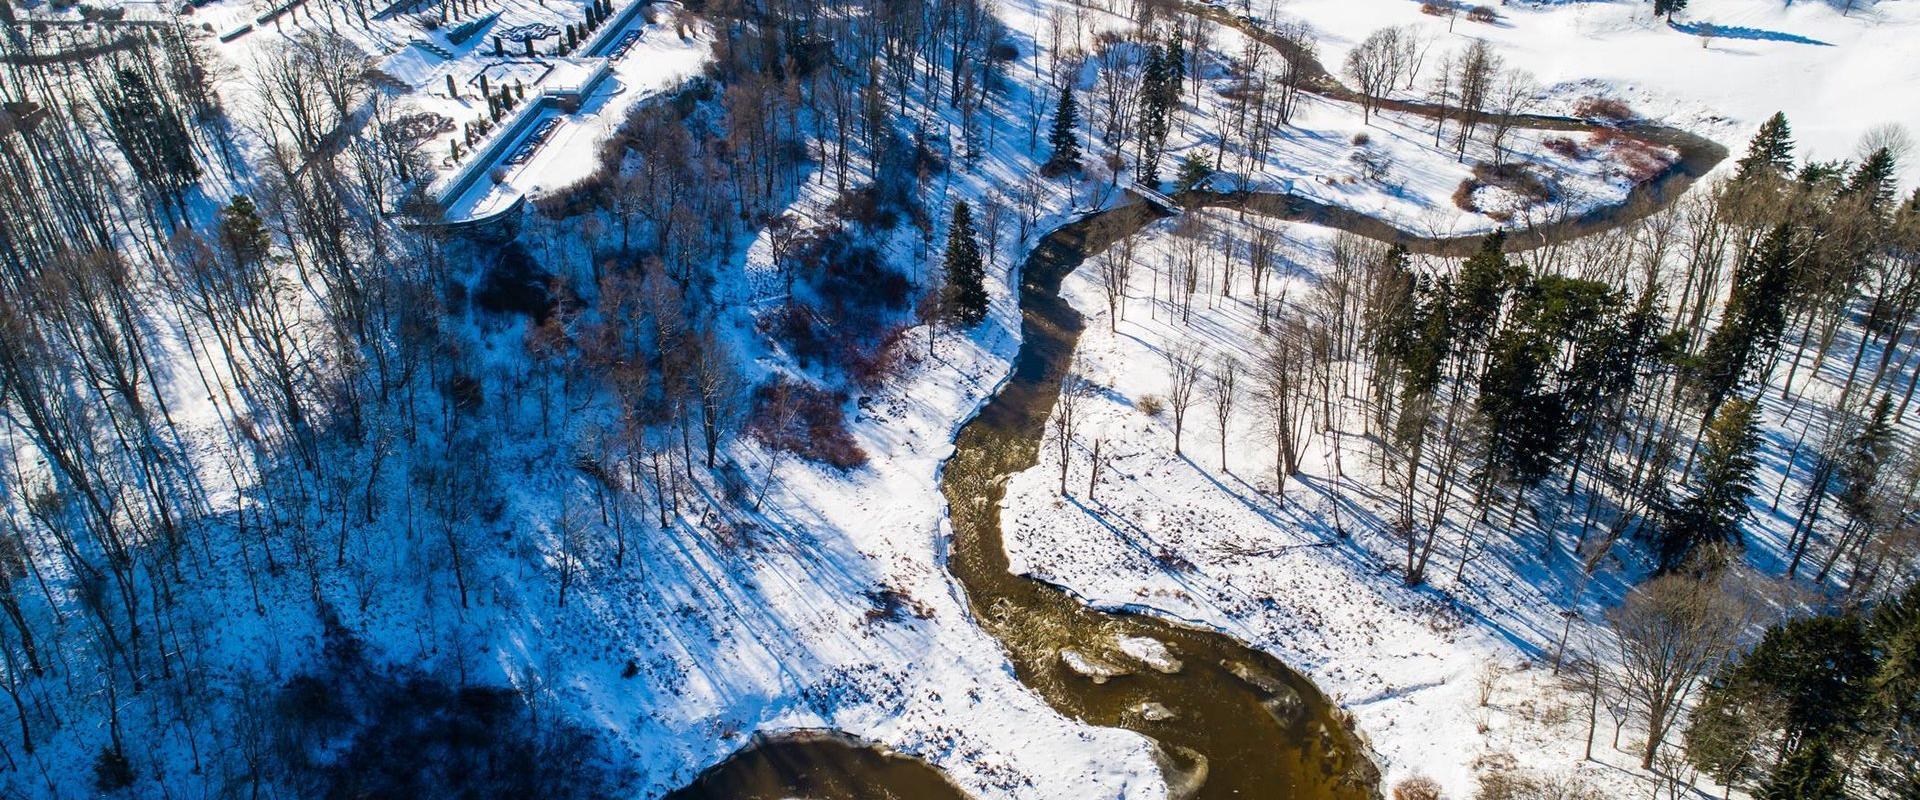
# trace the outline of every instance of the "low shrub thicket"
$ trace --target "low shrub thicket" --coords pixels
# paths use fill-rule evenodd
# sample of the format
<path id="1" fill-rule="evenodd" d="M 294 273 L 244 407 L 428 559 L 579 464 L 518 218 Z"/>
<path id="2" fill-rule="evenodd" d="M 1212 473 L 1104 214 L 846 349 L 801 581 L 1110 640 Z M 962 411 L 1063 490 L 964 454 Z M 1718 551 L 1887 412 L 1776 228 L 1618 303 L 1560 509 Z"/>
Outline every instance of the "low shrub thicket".
<path id="1" fill-rule="evenodd" d="M 767 447 L 787 452 L 844 470 L 854 469 L 867 464 L 868 457 L 849 432 L 844 406 L 844 399 L 812 385 L 779 376 L 757 388 L 754 394 L 752 415 L 747 432 Z"/>

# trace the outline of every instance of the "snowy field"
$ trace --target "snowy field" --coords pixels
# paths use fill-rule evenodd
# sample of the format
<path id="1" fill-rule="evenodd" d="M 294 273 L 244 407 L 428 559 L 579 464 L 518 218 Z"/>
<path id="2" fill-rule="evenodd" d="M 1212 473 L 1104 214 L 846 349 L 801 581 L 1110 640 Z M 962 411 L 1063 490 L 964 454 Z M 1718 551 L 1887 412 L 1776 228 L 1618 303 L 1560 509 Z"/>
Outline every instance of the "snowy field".
<path id="1" fill-rule="evenodd" d="M 1336 71 L 1348 52 L 1376 28 L 1409 24 L 1433 39 L 1436 56 L 1471 37 L 1487 39 L 1510 66 L 1522 67 L 1551 89 L 1548 113 L 1566 111 L 1584 95 L 1600 92 L 1626 99 L 1639 114 L 1712 137 L 1736 150 L 1771 113 L 1785 111 L 1807 156 L 1821 160 L 1854 157 L 1860 134 L 1881 124 L 1920 124 L 1920 62 L 1912 57 L 1914 31 L 1920 24 L 1920 6 L 1910 2 L 1849 3 L 1844 0 L 1692 0 L 1671 27 L 1645 2 L 1524 2 L 1492 4 L 1501 18 L 1492 24 L 1448 20 L 1423 14 L 1414 0 L 1252 0 L 1252 12 L 1273 21 L 1302 21 L 1317 34 L 1321 61 Z"/>
<path id="2" fill-rule="evenodd" d="M 1264 159 L 1247 169 L 1243 157 L 1221 147 L 1218 133 L 1233 117 L 1228 97 L 1240 80 L 1224 62 L 1209 60 L 1198 101 L 1179 120 L 1168 146 L 1168 174 L 1182 157 L 1199 156 L 1226 172 L 1212 182 L 1218 188 L 1284 191 L 1395 221 L 1404 230 L 1431 235 L 1460 235 L 1572 216 L 1621 201 L 1652 165 L 1663 166 L 1678 157 L 1672 149 L 1654 146 L 1628 148 L 1629 141 L 1601 141 L 1584 134 L 1519 129 L 1512 131 L 1499 158 L 1481 138 L 1468 143 L 1463 152 L 1455 152 L 1453 126 L 1436 139 L 1432 118 L 1381 109 L 1366 119 L 1358 105 L 1307 95 Z M 1535 202 L 1489 186 L 1475 195 L 1475 209 L 1463 209 L 1453 196 L 1463 182 L 1474 177 L 1474 165 L 1497 162 L 1525 166 L 1551 190 L 1552 198 Z M 1518 111 L 1563 113 L 1588 96 L 1609 94 L 1609 89 L 1592 86 L 1541 87 Z M 1207 24 L 1214 51 L 1239 59 L 1249 45 L 1247 37 L 1231 27 Z M 1329 70 L 1339 73 L 1341 53 L 1324 51 L 1319 55 Z M 1431 45 L 1436 52 L 1462 44 L 1441 39 Z M 1394 94 L 1405 99 L 1422 99 L 1404 90 Z M 1548 144 L 1554 142 L 1568 152 L 1556 152 Z"/>

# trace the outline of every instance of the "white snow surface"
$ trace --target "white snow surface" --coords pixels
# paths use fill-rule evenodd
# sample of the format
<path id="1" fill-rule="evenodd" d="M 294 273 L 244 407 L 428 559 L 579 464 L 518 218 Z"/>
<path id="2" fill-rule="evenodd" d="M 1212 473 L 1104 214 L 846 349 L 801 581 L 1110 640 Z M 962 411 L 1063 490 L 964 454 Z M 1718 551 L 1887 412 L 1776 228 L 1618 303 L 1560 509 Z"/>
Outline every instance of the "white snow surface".
<path id="1" fill-rule="evenodd" d="M 1169 412 L 1152 419 L 1133 407 L 1142 397 L 1167 394 L 1163 352 L 1187 341 L 1251 364 L 1259 357 L 1258 311 L 1244 275 L 1234 300 L 1200 297 L 1189 322 L 1180 322 L 1178 309 L 1146 298 L 1150 275 L 1140 275 L 1115 331 L 1097 277 L 1082 269 L 1067 278 L 1062 292 L 1088 320 L 1079 345 L 1079 370 L 1102 389 L 1077 414 L 1083 443 L 1099 439 L 1111 460 L 1091 500 L 1086 495 L 1086 444 L 1077 450 L 1065 499 L 1057 493 L 1058 450 L 1045 446 L 1039 465 L 1011 479 L 1002 518 L 1013 569 L 1070 587 L 1100 607 L 1146 608 L 1225 631 L 1300 670 L 1356 717 L 1390 783 L 1417 773 L 1434 777 L 1455 797 L 1471 796 L 1475 760 L 1496 752 L 1509 752 L 1530 768 L 1583 771 L 1625 794 L 1633 785 L 1630 757 L 1601 745 L 1602 762 L 1581 766 L 1585 706 L 1557 688 L 1546 666 L 1562 624 L 1558 609 L 1592 603 L 1619 591 L 1618 579 L 1601 574 L 1592 589 L 1563 552 L 1546 564 L 1522 543 L 1470 564 L 1466 583 L 1451 581 L 1452 563 L 1437 565 L 1439 589 L 1406 590 L 1388 569 L 1396 554 L 1365 494 L 1370 457 L 1356 434 L 1345 442 L 1342 525 L 1355 539 L 1334 535 L 1332 464 L 1324 446 L 1309 450 L 1303 474 L 1276 495 L 1271 440 L 1261 429 L 1250 377 L 1243 377 L 1241 406 L 1227 433 L 1227 470 L 1220 467 L 1220 435 L 1198 402 L 1187 420 L 1182 456 L 1174 456 Z M 1309 226 L 1209 213 L 1217 225 L 1274 227 L 1289 244 L 1282 283 L 1300 292 L 1324 259 L 1331 233 Z M 1173 263 L 1172 221 L 1162 221 L 1135 245 L 1142 267 Z M 1475 680 L 1490 661 L 1507 668 L 1491 704 L 1479 706 Z"/>
<path id="2" fill-rule="evenodd" d="M 1528 69 L 1568 105 L 1586 94 L 1608 94 L 1628 101 L 1641 116 L 1688 128 L 1721 141 L 1738 156 L 1753 131 L 1776 110 L 1787 113 L 1805 156 L 1823 160 L 1854 157 L 1862 133 L 1881 124 L 1920 125 L 1920 61 L 1913 58 L 1914 30 L 1920 23 L 1920 5 L 1904 1 L 1858 2 L 1850 13 L 1842 13 L 1847 0 L 1692 0 L 1670 27 L 1646 2 L 1557 0 L 1490 4 L 1500 16 L 1496 24 L 1475 24 L 1462 15 L 1449 33 L 1447 19 L 1425 15 L 1413 0 L 1253 0 L 1253 11 L 1272 21 L 1304 21 L 1317 35 L 1321 61 L 1337 72 L 1348 51 L 1377 28 L 1409 24 L 1434 39 L 1432 58 L 1462 46 L 1471 37 L 1489 40 L 1508 65 Z M 1711 39 L 1698 34 L 1702 23 L 1718 30 Z"/>

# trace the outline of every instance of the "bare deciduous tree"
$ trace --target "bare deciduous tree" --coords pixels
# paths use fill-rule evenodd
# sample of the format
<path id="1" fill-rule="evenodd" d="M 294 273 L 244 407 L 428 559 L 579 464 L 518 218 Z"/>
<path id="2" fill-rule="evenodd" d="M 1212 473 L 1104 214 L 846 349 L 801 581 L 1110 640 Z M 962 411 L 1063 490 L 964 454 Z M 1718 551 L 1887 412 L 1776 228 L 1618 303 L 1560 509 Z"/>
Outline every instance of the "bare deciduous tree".
<path id="1" fill-rule="evenodd" d="M 690 341 L 696 346 L 690 360 L 692 385 L 700 409 L 706 467 L 715 467 L 717 447 L 722 435 L 737 414 L 741 395 L 740 377 L 730 347 L 711 330 L 705 330 Z"/>
<path id="2" fill-rule="evenodd" d="M 1239 383 L 1240 363 L 1230 355 L 1222 354 L 1216 360 L 1214 368 L 1210 372 L 1207 387 L 1207 396 L 1216 421 L 1219 435 L 1219 450 L 1221 470 L 1227 472 L 1228 431 L 1236 402 L 1239 396 Z"/>
<path id="3" fill-rule="evenodd" d="M 1182 455 L 1181 442 L 1185 418 L 1195 399 L 1203 372 L 1201 354 L 1197 348 L 1189 344 L 1182 344 L 1168 348 L 1164 353 L 1168 379 L 1167 405 L 1173 414 L 1176 456 Z"/>
<path id="4" fill-rule="evenodd" d="M 1053 428 L 1053 440 L 1059 460 L 1059 491 L 1062 496 L 1067 495 L 1067 482 L 1070 469 L 1072 448 L 1079 416 L 1085 400 L 1093 395 L 1095 388 L 1094 383 L 1085 377 L 1076 358 L 1075 363 L 1063 380 L 1061 391 L 1052 420 Z"/>
<path id="5" fill-rule="evenodd" d="M 1389 27 L 1374 31 L 1360 45 L 1349 52 L 1345 62 L 1345 72 L 1362 94 L 1363 122 L 1369 122 L 1371 113 L 1377 106 L 1377 101 L 1396 85 L 1405 66 L 1405 33 L 1400 27 Z"/>
<path id="6" fill-rule="evenodd" d="M 1131 247 L 1123 248 L 1111 248 L 1100 255 L 1098 263 L 1101 286 L 1108 305 L 1110 330 L 1117 331 L 1117 323 L 1123 315 L 1127 289 L 1134 266 Z"/>
<path id="7" fill-rule="evenodd" d="M 1641 768 L 1650 769 L 1671 727 L 1697 685 L 1728 656 L 1750 619 L 1750 610 L 1724 587 L 1719 576 L 1700 578 L 1675 574 L 1656 578 L 1635 589 L 1618 608 L 1612 610 L 1607 618 L 1618 652 L 1619 682 L 1628 699 L 1643 713 L 1647 735 L 1641 754 Z"/>

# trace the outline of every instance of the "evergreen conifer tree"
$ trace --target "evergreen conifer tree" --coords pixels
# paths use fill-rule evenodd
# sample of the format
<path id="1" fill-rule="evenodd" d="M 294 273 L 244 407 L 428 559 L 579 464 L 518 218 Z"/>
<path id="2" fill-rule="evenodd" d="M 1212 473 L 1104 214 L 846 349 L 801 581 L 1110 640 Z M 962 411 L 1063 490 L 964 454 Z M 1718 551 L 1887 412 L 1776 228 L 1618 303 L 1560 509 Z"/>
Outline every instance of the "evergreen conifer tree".
<path id="1" fill-rule="evenodd" d="M 1078 135 L 1078 109 L 1070 86 L 1063 86 L 1060 91 L 1049 139 L 1052 154 L 1042 169 L 1047 175 L 1060 175 L 1079 171 L 1082 156 Z"/>
<path id="2" fill-rule="evenodd" d="M 1743 181 L 1764 174 L 1784 176 L 1792 169 L 1794 149 L 1791 127 L 1784 112 L 1777 112 L 1764 123 L 1751 141 L 1747 153 L 1737 163 L 1736 180 Z"/>
<path id="3" fill-rule="evenodd" d="M 1213 167 L 1203 154 L 1190 154 L 1182 159 L 1179 171 L 1175 180 L 1175 191 L 1185 191 L 1193 189 L 1214 172 Z"/>
<path id="4" fill-rule="evenodd" d="M 1677 502 L 1667 500 L 1661 514 L 1662 520 L 1656 535 L 1655 547 L 1661 572 L 1670 572 L 1686 565 L 1701 547 L 1714 544 L 1736 544 L 1739 540 L 1738 527 L 1748 513 L 1747 501 L 1753 490 L 1753 474 L 1757 464 L 1756 403 L 1742 397 L 1725 401 L 1703 435 L 1701 454 L 1692 479 L 1693 493 Z"/>
<path id="5" fill-rule="evenodd" d="M 168 212 L 184 211 L 184 192 L 198 180 L 200 170 L 193 153 L 193 144 L 187 125 L 175 107 L 154 90 L 142 73 L 132 69 L 120 69 L 115 76 L 115 87 L 105 93 L 101 103 L 104 119 L 116 144 L 126 157 L 137 179 L 156 193 Z"/>
<path id="6" fill-rule="evenodd" d="M 1858 198 L 1866 204 L 1868 210 L 1878 212 L 1888 208 L 1894 201 L 1896 189 L 1895 181 L 1897 169 L 1896 160 L 1888 147 L 1880 147 L 1871 153 L 1851 174 L 1842 190 L 1844 196 Z"/>
<path id="7" fill-rule="evenodd" d="M 1182 38 L 1177 31 L 1168 39 L 1166 61 L 1168 73 L 1168 94 L 1177 99 L 1183 89 L 1183 83 L 1186 77 L 1187 55 Z"/>
<path id="8" fill-rule="evenodd" d="M 1869 686 L 1877 667 L 1863 620 L 1853 613 L 1794 619 L 1769 629 L 1756 647 L 1738 662 L 1739 683 L 1744 683 L 1759 705 L 1777 720 L 1778 731 L 1789 748 L 1812 742 L 1837 742 L 1859 735 L 1867 706 Z"/>
<path id="9" fill-rule="evenodd" d="M 244 267 L 257 265 L 265 260 L 270 250 L 271 240 L 269 231 L 259 216 L 255 205 L 248 195 L 236 195 L 228 206 L 221 211 L 219 234 L 222 243 L 229 254 Z"/>
<path id="10" fill-rule="evenodd" d="M 1654 12 L 1656 16 L 1664 15 L 1670 22 L 1674 13 L 1685 10 L 1688 0 L 1654 0 Z"/>
<path id="11" fill-rule="evenodd" d="M 1920 746 L 1920 582 L 1916 582 L 1900 595 L 1883 601 L 1874 611 L 1868 628 L 1874 651 L 1880 655 L 1880 664 L 1871 684 L 1874 693 L 1873 702 L 1882 718 L 1889 720 L 1891 728 L 1903 741 Z M 1920 789 L 1920 785 L 1909 785 L 1913 789 Z M 1920 775 L 1910 780 L 1920 781 Z"/>
<path id="12" fill-rule="evenodd" d="M 1706 415 L 1711 415 L 1746 376 L 1747 372 L 1776 347 L 1783 328 L 1798 249 L 1791 227 L 1784 223 L 1777 225 L 1760 246 L 1755 248 L 1738 268 L 1725 314 L 1692 364 L 1693 389 Z"/>
<path id="13" fill-rule="evenodd" d="M 957 201 L 954 206 L 944 259 L 946 279 L 946 295 L 944 304 L 948 315 L 963 326 L 974 326 L 985 319 L 989 300 L 985 286 L 984 264 L 972 224 L 970 206 L 964 201 Z"/>
<path id="14" fill-rule="evenodd" d="M 1140 94 L 1138 131 L 1139 149 L 1137 172 L 1139 181 L 1150 188 L 1158 188 L 1160 164 L 1169 127 L 1169 108 L 1170 86 L 1176 85 L 1165 54 L 1160 45 L 1149 45 Z"/>
<path id="15" fill-rule="evenodd" d="M 1891 395 L 1883 394 L 1868 419 L 1848 441 L 1838 469 L 1841 481 L 1839 500 L 1844 510 L 1857 522 L 1864 522 L 1871 513 L 1872 494 L 1882 466 L 1892 454 L 1894 429 L 1891 417 Z"/>
<path id="16" fill-rule="evenodd" d="M 1483 238 L 1480 249 L 1461 266 L 1453 294 L 1452 320 L 1455 324 L 1453 348 L 1462 351 L 1473 350 L 1489 335 L 1510 290 L 1524 278 L 1524 268 L 1511 263 L 1504 254 L 1506 232 L 1497 229 Z"/>
<path id="17" fill-rule="evenodd" d="M 1847 800 L 1843 778 L 1835 763 L 1828 745 L 1819 740 L 1795 751 L 1779 764 L 1762 787 L 1753 795 L 1757 800 Z"/>

